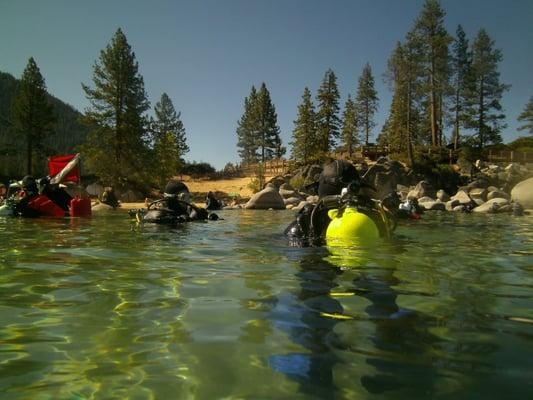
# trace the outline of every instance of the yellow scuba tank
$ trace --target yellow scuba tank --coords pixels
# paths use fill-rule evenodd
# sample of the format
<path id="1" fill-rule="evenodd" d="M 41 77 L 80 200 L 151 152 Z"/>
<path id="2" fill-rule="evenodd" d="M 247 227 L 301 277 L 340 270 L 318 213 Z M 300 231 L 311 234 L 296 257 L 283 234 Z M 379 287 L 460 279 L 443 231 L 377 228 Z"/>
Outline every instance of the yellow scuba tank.
<path id="1" fill-rule="evenodd" d="M 346 207 L 341 216 L 338 209 L 329 210 L 328 215 L 331 220 L 326 231 L 326 241 L 328 244 L 354 241 L 360 244 L 369 244 L 379 240 L 380 234 L 377 225 L 369 216 L 359 211 L 353 207 Z"/>

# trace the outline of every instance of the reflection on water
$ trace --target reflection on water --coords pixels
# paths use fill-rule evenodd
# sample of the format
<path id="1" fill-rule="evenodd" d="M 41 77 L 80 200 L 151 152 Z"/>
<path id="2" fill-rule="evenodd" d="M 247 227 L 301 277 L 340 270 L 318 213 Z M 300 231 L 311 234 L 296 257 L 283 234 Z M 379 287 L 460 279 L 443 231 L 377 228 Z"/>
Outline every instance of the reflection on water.
<path id="1" fill-rule="evenodd" d="M 394 239 L 375 248 L 290 248 L 281 233 L 293 214 L 286 212 L 239 212 L 221 213 L 226 220 L 173 227 L 138 226 L 130 222 L 124 213 L 90 220 L 31 220 L 9 219 L 0 221 L 0 384 L 1 399 L 178 398 L 268 398 L 273 399 L 352 398 L 529 398 L 533 396 L 533 292 L 533 217 L 428 214 L 424 220 L 400 226 Z"/>

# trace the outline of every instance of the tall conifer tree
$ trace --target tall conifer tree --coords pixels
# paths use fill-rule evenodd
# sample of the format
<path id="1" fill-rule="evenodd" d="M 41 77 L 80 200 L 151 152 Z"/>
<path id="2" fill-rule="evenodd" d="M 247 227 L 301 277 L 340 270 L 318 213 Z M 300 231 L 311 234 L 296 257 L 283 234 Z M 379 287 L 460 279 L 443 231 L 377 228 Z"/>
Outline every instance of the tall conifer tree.
<path id="1" fill-rule="evenodd" d="M 143 173 L 146 169 L 146 139 L 147 118 L 145 114 L 149 107 L 149 103 L 144 88 L 144 81 L 138 70 L 138 63 L 132 50 L 122 30 L 118 29 L 106 49 L 101 51 L 99 59 L 93 66 L 93 80 L 94 88 L 81 84 L 92 107 L 85 111 L 84 122 L 95 128 L 89 134 L 84 150 L 89 168 L 104 181 L 117 185 L 124 180 L 142 180 L 146 179 Z"/>
<path id="2" fill-rule="evenodd" d="M 476 37 L 472 47 L 472 82 L 469 86 L 468 101 L 469 105 L 468 114 L 468 122 L 469 128 L 474 129 L 476 133 L 474 140 L 480 150 L 487 144 L 492 143 L 500 143 L 502 140 L 500 133 L 501 128 L 505 127 L 504 121 L 505 117 L 500 101 L 504 91 L 508 90 L 509 86 L 504 84 L 500 83 L 500 75 L 498 69 L 498 64 L 502 59 L 502 54 L 500 50 L 494 48 L 494 42 L 489 36 L 485 30 L 481 29 Z"/>
<path id="3" fill-rule="evenodd" d="M 453 52 L 452 63 L 454 97 L 452 110 L 454 115 L 453 118 L 453 139 L 454 149 L 458 148 L 460 137 L 460 128 L 464 126 L 465 120 L 466 97 L 468 90 L 469 79 L 471 78 L 471 55 L 469 48 L 468 40 L 464 31 L 461 25 L 458 25 L 456 33 L 456 37 L 452 46 Z"/>
<path id="4" fill-rule="evenodd" d="M 533 96 L 532 96 L 521 114 L 519 115 L 518 120 L 524 123 L 525 124 L 519 127 L 518 126 L 518 130 L 526 130 L 531 134 L 533 135 Z"/>
<path id="5" fill-rule="evenodd" d="M 255 106 L 258 117 L 257 121 L 258 123 L 256 130 L 256 141 L 258 148 L 260 161 L 270 160 L 278 156 L 282 156 L 285 151 L 281 145 L 280 130 L 279 126 L 277 124 L 277 115 L 268 90 L 264 82 L 262 83 L 257 98 L 257 103 Z"/>
<path id="6" fill-rule="evenodd" d="M 407 40 L 405 44 L 398 43 L 388 62 L 387 78 L 393 90 L 393 96 L 389 114 L 380 138 L 380 142 L 388 144 L 393 152 L 397 152 L 407 154 L 409 164 L 413 165 L 414 160 L 413 145 L 418 142 L 420 134 L 420 116 L 418 110 L 419 94 L 420 83 L 418 78 L 420 65 L 418 58 L 418 53 L 413 50 L 409 45 L 411 41 Z"/>
<path id="7" fill-rule="evenodd" d="M 252 86 L 249 96 L 244 99 L 244 110 L 243 114 L 238 122 L 237 129 L 237 147 L 239 148 L 238 152 L 242 162 L 245 164 L 252 164 L 258 162 L 257 150 L 256 131 L 258 122 L 257 109 L 256 105 L 258 95 L 255 87 Z"/>
<path id="8" fill-rule="evenodd" d="M 316 116 L 310 90 L 306 87 L 302 96 L 302 101 L 298 108 L 298 113 L 297 118 L 294 122 L 294 127 L 292 136 L 294 140 L 291 142 L 292 148 L 292 159 L 299 163 L 307 164 L 313 159 L 317 152 L 316 123 Z"/>
<path id="9" fill-rule="evenodd" d="M 349 94 L 346 101 L 343 114 L 342 121 L 341 135 L 343 144 L 345 148 L 348 152 L 350 159 L 352 156 L 354 151 L 355 145 L 359 143 L 359 128 L 360 124 L 358 118 L 358 114 L 356 109 L 356 105 L 353 101 L 350 94 Z"/>
<path id="10" fill-rule="evenodd" d="M 450 74 L 448 50 L 448 46 L 452 39 L 448 34 L 444 26 L 444 19 L 445 13 L 437 0 L 426 0 L 421 13 L 408 37 L 409 45 L 418 55 L 421 67 L 418 71 L 423 84 L 421 88 L 424 98 L 423 102 L 427 108 L 427 119 L 431 136 L 430 141 L 433 146 L 440 146 L 442 142 L 445 97 L 449 91 L 449 78 Z"/>
<path id="11" fill-rule="evenodd" d="M 362 73 L 359 79 L 356 99 L 355 104 L 358 116 L 358 120 L 362 132 L 364 132 L 365 144 L 368 145 L 371 130 L 376 126 L 373 118 L 377 110 L 378 104 L 378 97 L 374 85 L 374 79 L 371 68 L 368 62 L 363 69 Z"/>
<path id="12" fill-rule="evenodd" d="M 25 142 L 26 152 L 26 168 L 27 174 L 32 174 L 34 165 L 34 157 L 40 155 L 43 149 L 43 141 L 45 137 L 53 133 L 53 126 L 55 119 L 52 106 L 47 97 L 45 82 L 34 59 L 30 58 L 22 76 L 18 93 L 14 101 L 13 108 L 13 122 L 15 129 L 22 137 Z"/>
<path id="13" fill-rule="evenodd" d="M 181 157 L 189 151 L 189 148 L 186 142 L 186 134 L 184 126 L 180 118 L 181 114 L 175 110 L 173 103 L 167 94 L 163 93 L 159 102 L 157 102 L 154 108 L 155 118 L 151 122 L 151 127 L 154 137 L 154 141 L 161 137 L 165 136 L 167 133 L 171 133 L 174 137 L 178 147 L 178 151 Z"/>
<path id="14" fill-rule="evenodd" d="M 317 131 L 319 143 L 318 149 L 323 153 L 328 153 L 335 145 L 339 135 L 340 120 L 338 116 L 339 108 L 339 93 L 337 85 L 337 79 L 332 69 L 328 69 L 325 74 L 322 82 L 317 94 L 318 111 L 317 112 Z"/>

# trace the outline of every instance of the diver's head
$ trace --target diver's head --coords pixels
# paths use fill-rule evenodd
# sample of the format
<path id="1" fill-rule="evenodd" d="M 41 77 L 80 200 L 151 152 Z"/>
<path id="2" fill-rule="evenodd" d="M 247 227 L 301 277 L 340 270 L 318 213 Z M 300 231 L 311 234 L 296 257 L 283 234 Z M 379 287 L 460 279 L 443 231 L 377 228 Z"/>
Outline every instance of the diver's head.
<path id="1" fill-rule="evenodd" d="M 318 194 L 320 198 L 330 195 L 337 195 L 341 194 L 342 189 L 347 187 L 351 184 L 360 184 L 361 180 L 359 174 L 354 165 L 347 161 L 343 160 L 336 160 L 331 163 L 326 165 L 320 175 L 319 180 Z"/>
<path id="2" fill-rule="evenodd" d="M 186 185 L 179 181 L 171 180 L 166 184 L 164 191 L 164 197 L 173 197 L 183 201 L 190 202 L 191 196 L 188 189 Z"/>
<path id="3" fill-rule="evenodd" d="M 37 194 L 38 190 L 37 185 L 37 183 L 34 177 L 30 175 L 26 175 L 22 180 L 21 185 L 24 191 L 29 194 Z"/>

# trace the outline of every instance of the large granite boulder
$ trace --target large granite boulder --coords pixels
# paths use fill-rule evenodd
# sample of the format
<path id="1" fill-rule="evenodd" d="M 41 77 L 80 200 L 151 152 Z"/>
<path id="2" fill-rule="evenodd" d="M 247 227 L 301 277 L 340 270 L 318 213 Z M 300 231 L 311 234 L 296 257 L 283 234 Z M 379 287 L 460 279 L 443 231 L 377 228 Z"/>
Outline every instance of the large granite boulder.
<path id="1" fill-rule="evenodd" d="M 510 199 L 510 195 L 507 193 L 500 190 L 495 190 L 497 191 L 492 191 L 487 194 L 487 200 L 490 200 L 496 198 L 504 198 L 508 200 Z"/>
<path id="2" fill-rule="evenodd" d="M 420 181 L 413 190 L 409 191 L 408 198 L 415 198 L 419 199 L 423 197 L 428 196 L 432 198 L 435 198 L 436 194 L 436 192 L 432 184 L 427 181 Z"/>
<path id="3" fill-rule="evenodd" d="M 288 205 L 294 206 L 298 205 L 302 200 L 300 197 L 291 197 L 283 199 L 285 206 L 290 206 Z"/>
<path id="4" fill-rule="evenodd" d="M 88 185 L 86 188 L 87 193 L 91 196 L 93 196 L 100 197 L 101 195 L 104 191 L 104 187 L 101 185 L 97 183 L 95 183 Z"/>
<path id="5" fill-rule="evenodd" d="M 428 211 L 445 211 L 446 209 L 446 204 L 439 201 L 428 201 L 420 203 L 421 208 L 422 207 Z"/>
<path id="6" fill-rule="evenodd" d="M 487 199 L 488 190 L 484 188 L 473 188 L 475 189 L 470 190 L 469 195 L 471 198 L 476 199 L 482 199 L 480 200 L 486 201 Z"/>
<path id="7" fill-rule="evenodd" d="M 516 202 L 520 203 L 525 209 L 533 209 L 533 178 L 529 178 L 521 182 L 514 186 L 511 192 L 511 199 Z"/>
<path id="8" fill-rule="evenodd" d="M 452 196 L 451 200 L 457 200 L 459 203 L 460 204 L 466 205 L 471 203 L 473 201 L 472 200 L 467 192 L 463 190 L 459 190 L 454 196 Z"/>
<path id="9" fill-rule="evenodd" d="M 450 200 L 450 197 L 444 190 L 440 189 L 442 190 L 438 190 L 436 194 L 436 198 L 442 202 L 445 203 Z"/>
<path id="10" fill-rule="evenodd" d="M 279 193 L 277 187 L 273 184 L 269 182 L 264 189 L 257 193 L 252 196 L 245 206 L 246 209 L 274 209 L 278 210 L 285 209 L 286 207 L 282 197 Z"/>
<path id="11" fill-rule="evenodd" d="M 279 194 L 285 199 L 287 199 L 293 197 L 300 197 L 299 193 L 289 184 L 285 183 L 280 186 L 279 190 Z"/>
<path id="12" fill-rule="evenodd" d="M 474 208 L 472 211 L 474 212 L 481 213 L 494 213 L 501 212 L 500 209 L 504 206 L 509 204 L 509 200 L 502 198 L 494 198 L 479 206 Z M 504 210 L 506 209 L 502 209 L 502 211 Z"/>

